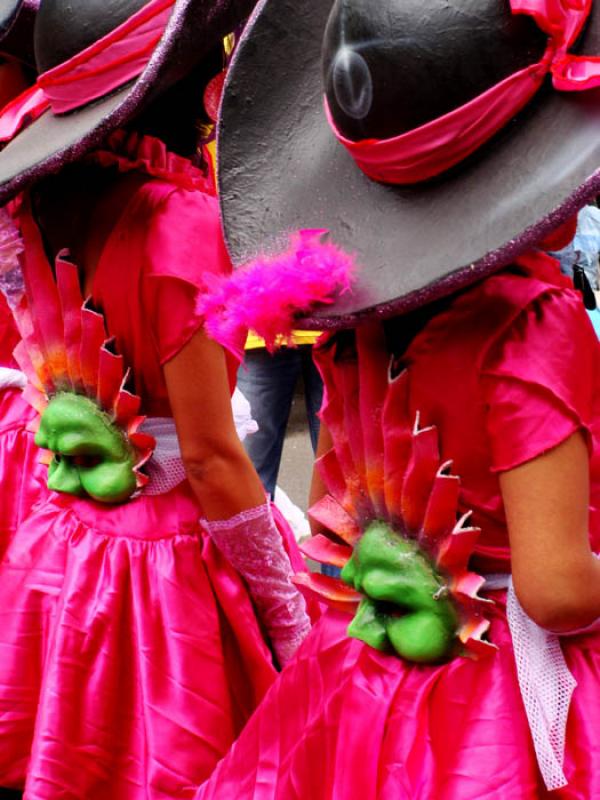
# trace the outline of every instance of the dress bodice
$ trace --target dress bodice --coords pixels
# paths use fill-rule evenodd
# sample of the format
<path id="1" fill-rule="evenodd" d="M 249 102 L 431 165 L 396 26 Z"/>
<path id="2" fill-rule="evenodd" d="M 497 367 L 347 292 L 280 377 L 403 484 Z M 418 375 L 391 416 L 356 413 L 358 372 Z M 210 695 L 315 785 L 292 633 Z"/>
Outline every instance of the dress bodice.
<path id="1" fill-rule="evenodd" d="M 411 425 L 418 413 L 422 428 L 434 424 L 438 429 L 442 461 L 452 461 L 452 471 L 461 478 L 459 512 L 473 511 L 472 522 L 482 530 L 476 549 L 477 572 L 510 572 L 510 550 L 498 474 L 518 466 L 558 445 L 579 429 L 585 434 L 591 454 L 590 536 L 595 549 L 600 551 L 600 523 L 596 509 L 600 503 L 600 346 L 579 297 L 549 257 L 538 253 L 519 259 L 519 264 L 494 276 L 459 295 L 421 327 L 402 354 L 395 359 L 394 370 L 407 369 L 405 408 L 397 408 Z M 319 357 L 335 360 L 337 350 L 324 344 Z M 401 332 L 403 319 L 396 320 Z"/>
<path id="2" fill-rule="evenodd" d="M 222 237 L 218 205 L 212 180 L 186 160 L 169 152 L 159 140 L 118 131 L 107 140 L 102 149 L 89 155 L 86 160 L 118 175 L 136 172 L 142 177 L 134 190 L 121 191 L 111 183 L 111 204 L 97 203 L 93 224 L 104 228 L 101 213 L 111 213 L 109 231 L 103 242 L 91 284 L 91 303 L 104 315 L 107 330 L 131 371 L 134 392 L 142 398 L 142 413 L 148 416 L 172 417 L 162 366 L 182 349 L 204 323 L 197 307 L 199 296 L 209 289 L 210 277 L 230 273 L 231 266 Z M 232 392 L 235 382 L 236 361 L 226 354 Z M 37 245 L 25 239 L 25 247 Z M 115 215 L 115 202 L 119 207 Z"/>

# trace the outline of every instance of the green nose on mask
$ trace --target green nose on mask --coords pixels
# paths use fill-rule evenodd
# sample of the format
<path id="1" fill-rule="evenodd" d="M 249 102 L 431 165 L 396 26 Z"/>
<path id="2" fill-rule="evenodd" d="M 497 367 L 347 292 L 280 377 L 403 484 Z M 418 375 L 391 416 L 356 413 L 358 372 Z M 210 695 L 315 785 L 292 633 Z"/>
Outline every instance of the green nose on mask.
<path id="1" fill-rule="evenodd" d="M 395 532 L 384 522 L 376 521 L 367 528 L 342 572 L 342 579 L 365 596 L 348 630 L 349 635 L 362 641 L 379 650 L 392 649 L 407 660 L 420 663 L 432 663 L 447 657 L 452 653 L 458 620 L 452 603 L 447 597 L 445 581 L 416 542 L 403 537 Z"/>
<path id="2" fill-rule="evenodd" d="M 54 491 L 80 496 L 88 496 L 102 503 L 113 504 L 126 501 L 136 490 L 135 453 L 123 434 L 99 408 L 93 401 L 86 397 L 70 393 L 61 393 L 53 397 L 43 414 L 35 441 L 38 446 L 54 453 L 48 475 L 48 487 Z"/>

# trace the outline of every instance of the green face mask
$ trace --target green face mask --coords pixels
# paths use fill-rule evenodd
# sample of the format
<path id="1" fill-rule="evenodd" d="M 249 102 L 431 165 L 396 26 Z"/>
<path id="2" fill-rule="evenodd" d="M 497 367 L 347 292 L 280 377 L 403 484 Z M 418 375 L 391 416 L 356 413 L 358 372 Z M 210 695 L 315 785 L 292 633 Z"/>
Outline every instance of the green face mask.
<path id="1" fill-rule="evenodd" d="M 393 649 L 407 660 L 423 663 L 435 662 L 452 654 L 458 620 L 452 603 L 447 597 L 445 581 L 416 543 L 399 535 L 383 522 L 374 522 L 367 528 L 342 572 L 342 579 L 365 596 L 348 630 L 349 635 L 361 640 L 379 650 Z"/>
<path id="2" fill-rule="evenodd" d="M 78 496 L 89 496 L 98 501 L 107 504 L 124 502 L 136 491 L 136 477 L 134 472 L 135 454 L 122 433 L 98 407 L 94 402 L 86 397 L 70 393 L 63 393 L 55 396 L 44 411 L 35 441 L 38 446 L 53 452 L 54 456 L 49 467 L 48 486 L 51 490 Z"/>

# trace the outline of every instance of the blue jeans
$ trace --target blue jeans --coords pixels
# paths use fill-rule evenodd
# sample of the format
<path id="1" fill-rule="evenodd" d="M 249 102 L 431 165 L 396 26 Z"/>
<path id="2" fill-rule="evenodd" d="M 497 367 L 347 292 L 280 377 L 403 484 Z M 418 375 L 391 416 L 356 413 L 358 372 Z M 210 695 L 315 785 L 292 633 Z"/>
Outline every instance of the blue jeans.
<path id="1" fill-rule="evenodd" d="M 243 442 L 266 490 L 273 498 L 278 475 L 286 430 L 296 386 L 301 374 L 304 381 L 306 409 L 312 448 L 316 449 L 319 427 L 318 413 L 322 401 L 323 387 L 321 379 L 312 359 L 312 346 L 303 345 L 297 348 L 282 348 L 271 356 L 264 348 L 248 350 L 238 373 L 238 386 L 250 403 L 252 415 L 259 425 L 259 431 L 249 437 Z"/>

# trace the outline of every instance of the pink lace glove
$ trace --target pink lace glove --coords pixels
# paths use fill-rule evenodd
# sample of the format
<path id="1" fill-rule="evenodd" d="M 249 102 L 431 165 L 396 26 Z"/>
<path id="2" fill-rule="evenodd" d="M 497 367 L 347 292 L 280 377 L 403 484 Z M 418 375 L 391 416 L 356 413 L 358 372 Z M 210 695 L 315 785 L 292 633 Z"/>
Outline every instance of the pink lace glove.
<path id="1" fill-rule="evenodd" d="M 306 611 L 304 599 L 290 580 L 293 570 L 280 534 L 273 520 L 270 504 L 266 504 L 243 512 L 227 520 L 213 521 L 201 520 L 201 524 L 208 532 L 217 547 L 246 581 L 262 621 L 269 635 L 279 664 L 283 666 L 290 660 L 310 629 L 310 621 Z"/>

